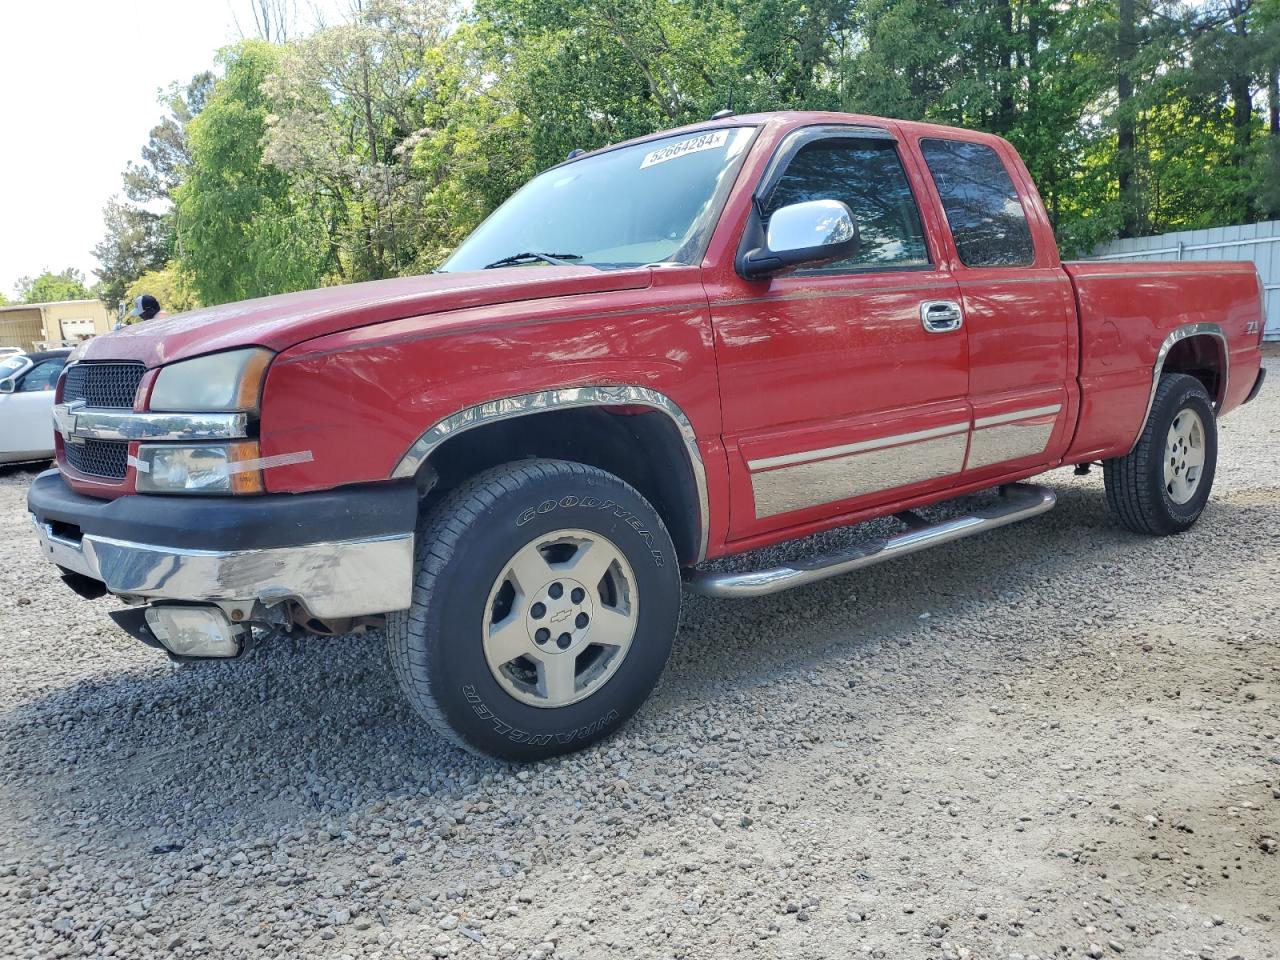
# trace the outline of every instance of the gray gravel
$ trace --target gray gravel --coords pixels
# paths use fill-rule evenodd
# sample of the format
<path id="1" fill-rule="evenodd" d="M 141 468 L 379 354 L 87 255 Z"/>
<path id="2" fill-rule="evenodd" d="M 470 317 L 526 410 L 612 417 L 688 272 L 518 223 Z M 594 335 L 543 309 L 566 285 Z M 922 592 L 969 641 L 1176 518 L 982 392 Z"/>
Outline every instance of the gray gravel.
<path id="1" fill-rule="evenodd" d="M 421 727 L 401 701 L 377 636 L 277 641 L 245 662 L 178 668 L 120 633 L 105 616 L 113 601 L 81 602 L 56 581 L 33 547 L 22 501 L 33 471 L 0 468 L 0 889 L 0 956 L 695 958 L 904 958 L 1197 957 L 1209 960 L 1280 957 L 1280 657 L 1273 634 L 1280 603 L 1280 363 L 1270 360 L 1273 389 L 1223 423 L 1219 483 L 1202 523 L 1184 537 L 1154 541 L 1125 533 L 1104 514 L 1100 478 L 1050 474 L 1059 508 L 1023 525 L 775 598 L 732 603 L 689 598 L 676 651 L 660 691 L 619 736 L 583 754 L 525 769 L 485 762 L 447 746 Z"/>

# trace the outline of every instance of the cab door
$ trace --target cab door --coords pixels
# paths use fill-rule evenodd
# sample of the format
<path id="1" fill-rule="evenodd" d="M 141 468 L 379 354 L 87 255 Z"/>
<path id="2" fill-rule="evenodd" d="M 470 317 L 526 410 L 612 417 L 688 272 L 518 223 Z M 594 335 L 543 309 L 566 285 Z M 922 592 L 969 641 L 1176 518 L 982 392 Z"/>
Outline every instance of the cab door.
<path id="1" fill-rule="evenodd" d="M 795 130 L 782 140 L 758 183 L 745 231 L 765 229 L 773 212 L 796 202 L 837 199 L 849 206 L 862 238 L 859 252 L 851 259 L 761 280 L 747 280 L 730 267 L 707 281 L 719 373 L 730 490 L 729 540 L 778 539 L 779 533 L 831 525 L 847 514 L 945 486 L 962 471 L 970 425 L 967 334 L 958 286 L 927 239 L 936 229 L 931 209 L 920 206 L 902 158 L 894 127 L 822 126 Z"/>
<path id="2" fill-rule="evenodd" d="M 953 267 L 968 328 L 969 358 L 969 393 L 975 423 L 965 467 L 967 480 L 992 479 L 1056 462 L 1067 448 L 1075 419 L 1077 330 L 1074 297 L 1069 279 L 1061 268 L 1053 236 L 1025 169 L 1010 145 L 996 138 L 966 139 L 958 131 L 956 137 L 925 136 L 918 141 L 919 151 L 947 221 L 952 245 Z"/>

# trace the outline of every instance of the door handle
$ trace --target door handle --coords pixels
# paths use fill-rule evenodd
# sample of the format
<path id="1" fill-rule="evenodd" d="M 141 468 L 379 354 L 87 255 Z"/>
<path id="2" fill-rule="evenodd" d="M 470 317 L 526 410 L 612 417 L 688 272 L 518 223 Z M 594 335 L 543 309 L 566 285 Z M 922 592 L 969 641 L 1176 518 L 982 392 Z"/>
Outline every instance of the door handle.
<path id="1" fill-rule="evenodd" d="M 922 302 L 920 306 L 920 315 L 923 328 L 927 333 L 940 333 L 953 332 L 960 329 L 963 324 L 963 314 L 960 305 L 954 301 L 940 300 Z"/>

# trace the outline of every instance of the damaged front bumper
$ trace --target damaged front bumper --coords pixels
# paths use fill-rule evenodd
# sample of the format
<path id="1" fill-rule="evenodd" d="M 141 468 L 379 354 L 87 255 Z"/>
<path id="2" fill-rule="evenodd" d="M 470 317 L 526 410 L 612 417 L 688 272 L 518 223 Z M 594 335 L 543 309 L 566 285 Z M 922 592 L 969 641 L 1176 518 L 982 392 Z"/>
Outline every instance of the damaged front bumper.
<path id="1" fill-rule="evenodd" d="M 249 497 L 199 497 L 136 495 L 107 501 L 76 494 L 55 469 L 37 476 L 27 497 L 43 555 L 67 574 L 78 592 L 91 595 L 94 584 L 128 601 L 169 601 L 219 605 L 233 619 L 253 619 L 255 610 L 293 600 L 309 615 L 324 620 L 388 613 L 409 608 L 412 590 L 413 542 L 418 498 L 413 484 L 380 484 L 319 493 Z"/>

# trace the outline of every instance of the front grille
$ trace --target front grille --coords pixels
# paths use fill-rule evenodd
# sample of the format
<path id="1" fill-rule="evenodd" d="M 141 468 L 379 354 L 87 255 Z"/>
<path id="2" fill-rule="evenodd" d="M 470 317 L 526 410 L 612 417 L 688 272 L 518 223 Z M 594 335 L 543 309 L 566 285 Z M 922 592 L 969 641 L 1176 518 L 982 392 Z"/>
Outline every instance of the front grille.
<path id="1" fill-rule="evenodd" d="M 122 480 L 126 476 L 128 444 L 124 442 L 94 440 L 79 442 L 68 442 L 64 445 L 67 463 L 81 474 L 109 479 Z"/>
<path id="2" fill-rule="evenodd" d="M 132 409 L 138 388 L 145 372 L 145 365 L 134 362 L 91 362 L 73 364 L 67 371 L 63 392 L 63 402 L 84 401 L 88 407 Z"/>

